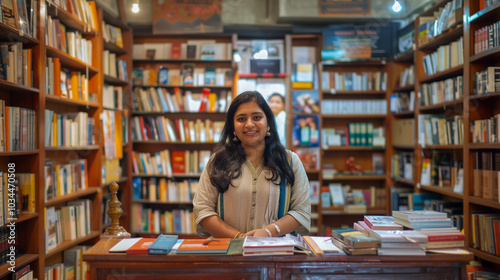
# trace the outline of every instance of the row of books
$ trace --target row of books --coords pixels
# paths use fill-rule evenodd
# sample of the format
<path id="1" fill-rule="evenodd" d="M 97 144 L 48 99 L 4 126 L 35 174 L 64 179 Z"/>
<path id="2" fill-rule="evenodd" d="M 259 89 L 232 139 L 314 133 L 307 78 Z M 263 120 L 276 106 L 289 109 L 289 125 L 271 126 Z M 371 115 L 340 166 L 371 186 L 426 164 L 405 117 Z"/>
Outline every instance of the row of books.
<path id="1" fill-rule="evenodd" d="M 500 21 L 491 24 L 483 27 L 478 29 L 479 30 L 474 31 L 474 44 L 473 46 L 474 50 L 474 55 L 487 50 L 498 47 L 500 44 L 500 34 L 498 29 L 500 25 Z"/>
<path id="2" fill-rule="evenodd" d="M 45 109 L 45 116 L 46 121 L 45 130 L 45 147 L 78 147 L 91 145 L 95 145 L 95 120 L 91 117 L 89 117 L 88 113 L 82 111 L 73 113 L 59 114 L 51 110 Z"/>
<path id="3" fill-rule="evenodd" d="M 422 167 L 420 184 L 427 186 L 431 185 L 431 186 L 451 188 L 455 191 L 461 193 L 463 190 L 463 161 L 455 159 L 453 159 L 452 154 L 448 152 L 432 151 L 431 158 L 426 157 L 422 159 Z"/>
<path id="4" fill-rule="evenodd" d="M 198 67 L 193 63 L 183 63 L 181 69 L 171 67 L 163 66 L 143 68 L 134 68 L 132 73 L 133 77 L 132 79 L 134 85 L 143 85 L 147 86 L 151 85 L 186 86 L 212 86 L 231 87 L 233 80 L 233 71 L 229 68 L 222 68 L 210 66 Z"/>
<path id="5" fill-rule="evenodd" d="M 456 24 L 462 21 L 463 11 L 463 1 L 459 0 L 453 0 L 448 2 L 445 6 L 441 7 L 437 10 L 434 11 L 433 15 L 425 16 L 420 16 L 418 26 L 418 46 L 421 46 L 444 32 Z"/>
<path id="6" fill-rule="evenodd" d="M 500 129 L 499 124 L 500 114 L 496 114 L 489 119 L 477 120 L 472 121 L 471 124 L 472 139 L 472 143 L 495 143 L 500 142 Z"/>
<path id="7" fill-rule="evenodd" d="M 500 190 L 500 186 L 498 182 L 498 174 L 500 171 L 500 153 L 486 151 L 482 152 L 477 151 L 474 155 L 473 184 L 473 195 L 476 197 L 480 197 L 486 199 L 495 201 L 500 202 L 499 194 Z"/>
<path id="8" fill-rule="evenodd" d="M 379 91 L 385 91 L 387 84 L 387 73 L 378 71 L 374 72 L 343 72 L 323 71 L 322 76 L 327 82 L 322 82 L 322 87 L 328 87 L 326 88 L 322 88 L 323 90 L 335 92 L 340 91 L 366 91 L 370 90 Z"/>
<path id="9" fill-rule="evenodd" d="M 204 60 L 232 60 L 232 43 L 227 43 L 217 42 L 214 40 L 188 40 L 184 43 L 155 43 L 133 44 L 133 60 L 170 60 L 181 59 Z"/>
<path id="10" fill-rule="evenodd" d="M 30 264 L 27 265 L 17 270 L 16 272 L 12 273 L 11 278 L 13 280 L 30 280 L 37 279 L 33 276 L 34 274 Z"/>
<path id="11" fill-rule="evenodd" d="M 409 85 L 413 85 L 415 82 L 415 76 L 414 65 L 410 65 L 409 67 L 405 68 L 400 72 L 399 79 L 399 85 L 400 87 L 404 87 Z"/>
<path id="12" fill-rule="evenodd" d="M 199 174 L 203 171 L 207 164 L 211 154 L 211 151 L 207 150 L 194 150 L 176 151 L 162 150 L 164 151 L 157 152 L 153 155 L 148 153 L 133 152 L 132 156 L 133 170 L 134 174 L 159 174 L 171 177 L 175 174 Z M 170 153 L 172 156 L 170 159 Z"/>
<path id="13" fill-rule="evenodd" d="M 105 84 L 103 87 L 103 91 L 102 104 L 104 108 L 114 109 L 121 110 L 123 109 L 123 87 L 110 85 Z"/>
<path id="14" fill-rule="evenodd" d="M 88 2 L 83 0 L 54 0 L 48 3 L 53 6 L 54 4 L 58 6 L 62 9 L 72 14 L 80 20 L 80 21 L 89 25 L 94 29 L 97 30 L 99 29 L 97 14 L 96 4 L 93 0 Z"/>
<path id="15" fill-rule="evenodd" d="M 4 100 L 0 100 L 0 151 L 24 151 L 36 149 L 36 124 L 37 119 L 35 110 L 12 106 L 6 106 Z"/>
<path id="16" fill-rule="evenodd" d="M 334 100 L 322 100 L 321 110 L 322 114 L 338 114 L 342 115 L 349 114 L 364 114 L 368 115 L 373 114 L 387 114 L 387 104 L 386 100 L 375 99 L 359 100 L 345 100 L 338 99 Z"/>
<path id="17" fill-rule="evenodd" d="M 155 233 L 158 234 L 162 232 L 182 234 L 193 234 L 196 232 L 194 228 L 194 215 L 191 209 L 175 209 L 164 211 L 158 209 L 154 209 L 148 206 L 141 204 L 133 203 L 132 206 L 131 217 L 132 223 L 131 228 L 133 232 Z"/>
<path id="18" fill-rule="evenodd" d="M 132 184 L 133 187 L 132 192 L 132 198 L 135 200 L 148 200 L 154 202 L 191 202 L 198 186 L 198 180 L 188 180 L 178 181 L 168 180 L 165 178 L 146 178 L 134 177 Z"/>
<path id="19" fill-rule="evenodd" d="M 457 115 L 452 118 L 446 118 L 445 116 L 441 115 L 420 114 L 418 117 L 419 128 L 418 126 L 419 144 L 423 146 L 430 145 L 462 145 L 464 136 L 463 125 L 463 116 L 459 116 Z"/>
<path id="20" fill-rule="evenodd" d="M 56 209 L 55 207 L 45 207 L 45 219 L 46 223 L 45 228 L 45 237 L 46 239 L 45 248 L 47 252 L 57 247 L 57 245 L 65 241 L 70 241 L 91 234 L 91 228 L 90 222 L 91 218 L 91 201 L 88 199 L 82 199 L 78 200 L 70 201 L 66 205 Z"/>
<path id="21" fill-rule="evenodd" d="M 463 76 L 456 76 L 458 77 L 450 78 L 435 82 L 429 83 L 425 83 L 420 86 L 421 97 L 420 106 L 426 106 L 440 104 L 448 101 L 459 100 L 463 97 Z"/>
<path id="22" fill-rule="evenodd" d="M 374 128 L 372 123 L 350 123 L 347 128 L 322 128 L 322 147 L 339 146 L 356 146 L 379 147 L 385 147 L 385 142 L 384 129 L 381 127 Z"/>
<path id="23" fill-rule="evenodd" d="M 90 101 L 89 84 L 88 77 L 84 73 L 77 71 L 72 71 L 62 68 L 59 58 L 47 57 L 47 60 L 45 76 L 46 85 L 45 86 L 46 94 L 58 96 L 74 100 L 85 101 L 85 102 Z"/>
<path id="24" fill-rule="evenodd" d="M 15 173 L 15 175 L 9 174 L 0 170 L 0 225 L 4 225 L 19 217 L 22 214 L 35 213 L 35 175 L 32 173 Z M 11 199 L 15 199 L 13 204 Z"/>
<path id="25" fill-rule="evenodd" d="M 31 87 L 33 83 L 32 76 L 33 76 L 32 69 L 32 49 L 23 49 L 22 43 L 18 42 L 12 42 L 6 43 L 0 42 L 0 79 L 10 82 L 19 84 Z"/>
<path id="26" fill-rule="evenodd" d="M 330 208 L 331 206 L 338 207 L 343 207 L 347 205 L 354 204 L 363 204 L 370 208 L 377 207 L 383 207 L 385 204 L 385 190 L 374 186 L 367 186 L 367 188 L 359 189 L 353 189 L 348 185 L 343 185 L 339 183 L 330 183 L 327 188 L 323 188 L 321 193 L 322 199 L 322 208 Z"/>
<path id="27" fill-rule="evenodd" d="M 177 87 L 173 89 L 173 94 L 164 88 L 158 87 L 156 89 L 152 87 L 144 88 L 135 87 L 133 96 L 133 107 L 135 112 L 209 112 L 213 113 L 218 112 L 226 112 L 232 99 L 232 95 L 231 91 L 222 90 L 219 94 L 213 92 L 208 88 L 203 88 L 201 93 L 199 92 L 193 92 L 190 90 L 184 90 L 184 91 Z"/>
<path id="28" fill-rule="evenodd" d="M 45 177 L 45 202 L 53 198 L 77 192 L 78 191 L 88 189 L 88 176 L 87 159 L 80 159 L 72 160 L 65 164 L 61 164 L 55 163 L 53 159 L 46 159 L 44 167 Z"/>
<path id="29" fill-rule="evenodd" d="M 473 81 L 474 89 L 474 95 L 481 95 L 500 91 L 500 67 L 488 67 L 484 70 L 480 71 L 474 73 Z"/>
<path id="30" fill-rule="evenodd" d="M 128 81 L 127 66 L 127 62 L 123 59 L 117 59 L 116 53 L 111 52 L 108 50 L 104 50 L 102 57 L 103 68 L 102 70 L 104 75 L 111 76 L 109 77 L 117 78 L 123 81 Z"/>
<path id="31" fill-rule="evenodd" d="M 118 46 L 123 48 L 124 47 L 121 28 L 114 26 L 103 21 L 102 24 L 102 30 L 103 38 L 105 42 L 111 42 Z"/>
<path id="32" fill-rule="evenodd" d="M 38 14 L 37 5 L 38 1 L 30 0 L 24 0 L 22 1 L 4 1 L 0 5 L 1 6 L 0 13 L 0 21 L 9 26 L 18 30 L 20 34 L 26 35 L 37 39 L 37 12 Z"/>
<path id="33" fill-rule="evenodd" d="M 472 247 L 483 251 L 496 256 L 500 256 L 500 215 L 497 213 L 474 211 L 472 213 L 472 226 Z"/>
<path id="34" fill-rule="evenodd" d="M 414 111 L 415 107 L 415 93 L 413 90 L 410 92 L 399 92 L 391 95 L 390 98 L 390 111 L 393 113 L 398 113 L 405 112 Z"/>
<path id="35" fill-rule="evenodd" d="M 196 143 L 200 142 L 205 143 L 217 141 L 220 137 L 224 123 L 223 121 L 212 121 L 208 119 L 204 121 L 197 119 L 196 121 L 184 119 L 175 119 L 173 122 L 171 119 L 160 116 L 158 117 L 132 117 L 132 139 L 139 141 L 147 141 L 151 140 L 156 141 L 179 142 L 189 142 Z"/>
<path id="36" fill-rule="evenodd" d="M 46 44 L 51 47 L 61 51 L 68 54 L 73 57 L 89 65 L 92 65 L 92 41 L 87 39 L 82 35 L 80 31 L 68 29 L 66 27 L 60 20 L 49 15 L 47 15 L 46 41 Z"/>
<path id="37" fill-rule="evenodd" d="M 84 280 L 90 278 L 90 268 L 89 264 L 85 261 L 83 261 L 83 255 L 91 246 L 76 246 L 63 251 L 62 262 L 53 264 L 53 265 L 45 267 L 44 275 L 45 279 L 68 280 Z"/>
<path id="38" fill-rule="evenodd" d="M 463 37 L 460 37 L 457 41 L 451 42 L 451 43 L 439 46 L 435 52 L 423 56 L 423 60 L 424 72 L 426 76 L 430 76 L 447 70 L 458 66 L 463 65 L 464 61 L 463 52 L 464 54 L 463 45 Z"/>
<path id="39" fill-rule="evenodd" d="M 414 178 L 413 169 L 414 171 L 414 152 L 403 152 L 399 151 L 391 156 L 391 173 L 394 178 L 403 178 L 412 181 Z"/>

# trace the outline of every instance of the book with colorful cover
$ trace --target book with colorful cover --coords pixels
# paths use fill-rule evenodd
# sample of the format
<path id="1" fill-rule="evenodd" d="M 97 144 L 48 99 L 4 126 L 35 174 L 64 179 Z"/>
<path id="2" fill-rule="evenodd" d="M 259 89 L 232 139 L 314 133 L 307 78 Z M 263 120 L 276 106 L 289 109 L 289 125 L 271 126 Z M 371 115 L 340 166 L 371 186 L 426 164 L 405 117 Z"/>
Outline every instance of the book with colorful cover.
<path id="1" fill-rule="evenodd" d="M 206 242 L 207 239 L 184 239 L 180 246 L 179 246 L 177 250 L 177 254 L 226 254 L 228 250 L 230 244 L 231 238 L 213 238 L 210 242 Z"/>
<path id="2" fill-rule="evenodd" d="M 153 244 L 156 239 L 157 238 L 142 238 L 129 248 L 126 252 L 128 254 L 148 254 L 148 248 Z"/>
<path id="3" fill-rule="evenodd" d="M 376 247 L 366 248 L 355 248 L 353 247 L 348 245 L 341 240 L 336 238 L 332 238 L 332 241 L 335 246 L 341 249 L 345 254 L 350 255 L 377 255 L 377 249 Z"/>
<path id="4" fill-rule="evenodd" d="M 379 247 L 380 241 L 372 237 L 366 235 L 352 228 L 336 228 L 338 229 L 333 229 L 332 234 L 333 237 L 343 241 L 346 244 L 354 248 L 370 248 Z"/>

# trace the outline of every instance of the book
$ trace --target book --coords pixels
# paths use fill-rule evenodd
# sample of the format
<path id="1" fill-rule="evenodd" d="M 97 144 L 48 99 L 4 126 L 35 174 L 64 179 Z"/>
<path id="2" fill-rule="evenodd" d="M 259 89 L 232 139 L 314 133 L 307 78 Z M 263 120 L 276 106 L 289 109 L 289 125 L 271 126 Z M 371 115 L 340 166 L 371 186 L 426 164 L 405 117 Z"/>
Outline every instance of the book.
<path id="1" fill-rule="evenodd" d="M 126 251 L 127 254 L 148 254 L 148 250 L 151 245 L 153 244 L 156 239 L 157 238 L 142 238 L 135 243 L 128 249 Z"/>
<path id="2" fill-rule="evenodd" d="M 111 248 L 110 248 L 109 252 L 112 253 L 126 253 L 129 248 L 131 247 L 141 239 L 142 239 L 142 237 L 138 237 L 136 238 L 126 238 L 121 240 Z"/>
<path id="3" fill-rule="evenodd" d="M 391 216 L 366 215 L 365 215 L 364 217 L 364 221 L 369 228 L 373 230 L 403 230 L 403 226 L 399 225 L 394 222 L 394 218 Z"/>
<path id="4" fill-rule="evenodd" d="M 361 232 L 356 230 L 352 228 L 337 228 L 332 230 L 332 237 L 336 238 L 342 241 L 349 246 L 356 248 L 370 248 L 379 247 L 380 241 L 372 237 L 366 235 Z"/>
<path id="5" fill-rule="evenodd" d="M 374 230 L 370 231 L 370 236 L 382 242 L 407 242 L 422 243 L 426 243 L 428 240 L 427 236 L 415 231 L 407 230 L 397 231 Z"/>
<path id="6" fill-rule="evenodd" d="M 292 111 L 295 113 L 320 113 L 319 100 L 319 92 L 316 90 L 305 90 L 307 91 L 302 90 L 298 91 L 297 89 L 292 92 Z"/>
<path id="7" fill-rule="evenodd" d="M 366 248 L 355 248 L 346 244 L 346 243 L 339 239 L 333 237 L 332 241 L 335 246 L 341 249 L 345 254 L 350 255 L 377 255 L 377 249 L 376 247 Z"/>
<path id="8" fill-rule="evenodd" d="M 418 220 L 420 221 L 412 220 L 411 221 L 395 218 L 396 223 L 406 227 L 414 229 L 419 228 L 452 228 L 453 226 L 453 221 L 449 218 L 440 219 L 424 220 Z"/>
<path id="9" fill-rule="evenodd" d="M 438 212 L 433 210 L 409 210 L 405 211 L 392 211 L 393 218 L 397 218 L 403 220 L 421 219 L 434 218 L 434 219 L 439 218 L 447 218 L 447 214 L 442 212 Z"/>
<path id="10" fill-rule="evenodd" d="M 226 254 L 228 250 L 231 239 L 229 238 L 214 238 L 209 241 L 212 241 L 205 244 L 207 239 L 184 239 L 178 248 L 176 252 L 178 254 Z"/>
<path id="11" fill-rule="evenodd" d="M 339 248 L 332 242 L 332 238 L 327 236 L 303 236 L 304 239 L 309 245 L 315 254 L 319 255 L 324 254 L 343 254 L 343 251 Z"/>
<path id="12" fill-rule="evenodd" d="M 285 237 L 264 237 L 246 236 L 243 245 L 243 256 L 250 255 L 254 256 L 257 255 L 292 255 L 294 251 L 296 244 L 293 240 Z"/>
<path id="13" fill-rule="evenodd" d="M 377 249 L 377 253 L 378 255 L 382 255 L 411 256 L 425 256 L 426 252 L 424 248 L 379 248 Z"/>
<path id="14" fill-rule="evenodd" d="M 178 235 L 172 235 L 160 234 L 155 241 L 148 249 L 148 253 L 151 254 L 168 254 L 172 248 L 176 243 L 178 239 Z"/>

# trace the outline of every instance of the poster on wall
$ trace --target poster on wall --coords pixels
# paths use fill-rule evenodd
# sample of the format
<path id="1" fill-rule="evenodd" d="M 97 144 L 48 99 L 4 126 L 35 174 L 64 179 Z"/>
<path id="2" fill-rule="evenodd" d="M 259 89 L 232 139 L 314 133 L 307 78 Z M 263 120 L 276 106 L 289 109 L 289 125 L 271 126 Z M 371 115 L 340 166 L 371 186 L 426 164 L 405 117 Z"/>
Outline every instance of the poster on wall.
<path id="1" fill-rule="evenodd" d="M 349 16 L 370 15 L 371 13 L 370 4 L 370 0 L 319 0 L 319 16 Z"/>
<path id="2" fill-rule="evenodd" d="M 398 25 L 394 23 L 378 23 L 370 23 L 355 25 L 357 24 L 351 24 L 333 25 L 323 28 L 322 33 L 322 46 L 321 56 L 323 60 L 339 60 L 343 61 L 358 60 L 369 60 L 382 59 L 392 57 L 396 47 L 396 40 L 392 37 L 396 32 Z"/>
<path id="3" fill-rule="evenodd" d="M 222 7 L 221 0 L 153 0 L 153 34 L 170 34 L 203 33 L 219 33 L 223 31 L 221 15 Z"/>

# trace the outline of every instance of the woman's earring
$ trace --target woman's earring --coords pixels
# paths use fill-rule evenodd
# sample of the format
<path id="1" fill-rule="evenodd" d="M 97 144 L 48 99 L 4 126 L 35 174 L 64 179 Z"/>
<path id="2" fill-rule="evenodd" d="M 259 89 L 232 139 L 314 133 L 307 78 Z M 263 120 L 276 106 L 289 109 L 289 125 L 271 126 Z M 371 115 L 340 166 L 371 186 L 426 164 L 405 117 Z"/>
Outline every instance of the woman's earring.
<path id="1" fill-rule="evenodd" d="M 269 128 L 268 129 L 268 130 L 266 134 L 267 137 L 270 137 L 271 135 Z"/>
<path id="2" fill-rule="evenodd" d="M 236 143 L 240 140 L 237 138 L 235 131 L 234 133 L 234 138 L 231 140 L 235 143 Z"/>

